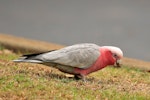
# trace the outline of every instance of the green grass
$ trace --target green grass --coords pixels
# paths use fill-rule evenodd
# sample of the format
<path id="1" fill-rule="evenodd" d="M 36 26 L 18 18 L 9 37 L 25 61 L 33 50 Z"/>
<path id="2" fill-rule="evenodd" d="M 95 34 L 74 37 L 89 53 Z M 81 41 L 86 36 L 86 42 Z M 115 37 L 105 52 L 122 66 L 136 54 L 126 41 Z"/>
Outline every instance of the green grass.
<path id="1" fill-rule="evenodd" d="M 10 60 L 12 60 L 19 57 L 15 54 L 0 54 L 0 99 L 7 99 L 16 100 L 20 99 L 27 100 L 41 100 L 39 99 L 46 100 L 150 100 L 150 73 L 140 71 L 140 70 L 134 68 L 130 69 L 129 67 L 123 66 L 122 68 L 118 68 L 108 67 L 102 70 L 95 73 L 90 74 L 87 78 L 87 82 L 79 81 L 74 80 L 73 78 L 69 78 L 63 73 L 55 69 L 40 65 L 35 64 L 19 63 L 14 63 Z"/>
<path id="2" fill-rule="evenodd" d="M 0 43 L 0 50 L 4 50 L 6 48 L 4 47 L 3 47 Z"/>

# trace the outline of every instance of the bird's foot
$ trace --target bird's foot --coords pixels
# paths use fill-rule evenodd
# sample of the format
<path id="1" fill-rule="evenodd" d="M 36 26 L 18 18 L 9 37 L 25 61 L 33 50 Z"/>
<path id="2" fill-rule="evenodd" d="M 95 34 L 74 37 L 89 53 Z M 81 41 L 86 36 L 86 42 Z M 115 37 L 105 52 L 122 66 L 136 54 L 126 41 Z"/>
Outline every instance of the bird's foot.
<path id="1" fill-rule="evenodd" d="M 87 82 L 87 81 L 84 75 L 76 75 L 73 77 L 77 80 L 81 80 L 85 82 Z"/>

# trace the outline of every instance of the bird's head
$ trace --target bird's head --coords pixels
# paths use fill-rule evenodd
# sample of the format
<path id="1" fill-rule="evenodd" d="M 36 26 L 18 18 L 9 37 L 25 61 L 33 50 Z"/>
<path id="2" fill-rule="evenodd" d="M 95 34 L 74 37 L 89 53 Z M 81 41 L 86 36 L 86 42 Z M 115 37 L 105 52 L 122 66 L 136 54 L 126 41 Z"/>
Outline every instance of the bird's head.
<path id="1" fill-rule="evenodd" d="M 116 67 L 121 67 L 120 64 L 121 60 L 123 57 L 123 53 L 121 49 L 117 47 L 111 46 L 103 46 L 105 47 L 102 47 L 106 49 L 108 53 L 107 54 L 109 55 L 107 59 L 109 59 L 111 61 L 111 65 L 112 64 Z"/>

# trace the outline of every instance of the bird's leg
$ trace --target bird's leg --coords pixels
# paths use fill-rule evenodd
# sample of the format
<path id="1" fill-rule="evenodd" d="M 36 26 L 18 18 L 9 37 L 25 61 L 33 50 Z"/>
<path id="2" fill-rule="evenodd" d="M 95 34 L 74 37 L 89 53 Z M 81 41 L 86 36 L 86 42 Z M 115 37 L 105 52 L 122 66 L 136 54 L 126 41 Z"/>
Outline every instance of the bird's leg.
<path id="1" fill-rule="evenodd" d="M 78 74 L 73 77 L 77 80 L 81 80 L 80 79 L 84 81 L 85 83 L 86 81 L 86 79 L 84 75 Z"/>
<path id="2" fill-rule="evenodd" d="M 78 80 L 82 79 L 81 75 L 74 75 L 74 77 L 77 81 Z"/>
<path id="3" fill-rule="evenodd" d="M 86 81 L 87 83 L 87 81 L 84 75 L 83 74 L 82 79 L 85 83 Z"/>

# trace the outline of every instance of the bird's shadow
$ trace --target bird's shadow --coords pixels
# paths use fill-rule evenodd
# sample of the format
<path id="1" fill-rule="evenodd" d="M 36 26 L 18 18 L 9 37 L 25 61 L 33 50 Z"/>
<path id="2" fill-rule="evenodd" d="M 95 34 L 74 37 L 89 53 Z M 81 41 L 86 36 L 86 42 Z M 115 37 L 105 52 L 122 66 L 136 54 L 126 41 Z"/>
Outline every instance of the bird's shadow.
<path id="1" fill-rule="evenodd" d="M 46 77 L 51 80 L 52 79 L 56 80 L 60 80 L 60 81 L 65 83 L 74 82 L 89 82 L 87 83 L 91 82 L 89 83 L 94 82 L 98 81 L 93 77 L 86 77 L 86 80 L 80 79 L 75 78 L 77 77 L 71 76 L 67 76 L 64 74 L 65 75 L 53 73 L 49 73 Z"/>

